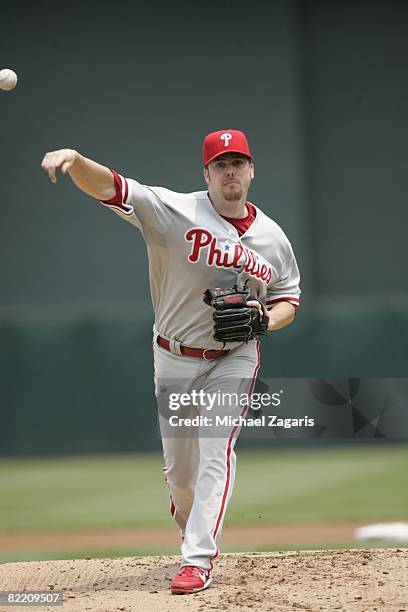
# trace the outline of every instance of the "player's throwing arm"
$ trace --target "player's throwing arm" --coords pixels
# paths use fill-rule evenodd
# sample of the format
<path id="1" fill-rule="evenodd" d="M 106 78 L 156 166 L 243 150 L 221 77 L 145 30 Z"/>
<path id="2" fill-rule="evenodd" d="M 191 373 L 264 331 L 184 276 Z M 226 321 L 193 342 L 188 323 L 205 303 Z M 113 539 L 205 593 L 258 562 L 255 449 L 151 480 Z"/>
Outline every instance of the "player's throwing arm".
<path id="1" fill-rule="evenodd" d="M 59 169 L 64 174 L 68 173 L 73 182 L 83 191 L 89 195 L 99 200 L 108 200 L 114 197 L 115 193 L 114 179 L 110 169 L 92 160 L 85 157 L 75 150 L 71 149 L 62 149 L 46 153 L 42 161 L 41 166 L 47 173 L 52 183 L 57 183 L 56 171 Z"/>

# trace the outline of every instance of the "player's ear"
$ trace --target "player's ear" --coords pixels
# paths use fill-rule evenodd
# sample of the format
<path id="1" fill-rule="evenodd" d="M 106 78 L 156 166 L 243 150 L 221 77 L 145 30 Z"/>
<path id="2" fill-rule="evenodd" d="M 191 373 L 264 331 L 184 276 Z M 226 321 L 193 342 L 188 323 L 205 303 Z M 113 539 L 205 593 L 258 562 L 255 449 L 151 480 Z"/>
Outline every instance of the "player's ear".
<path id="1" fill-rule="evenodd" d="M 253 179 L 254 177 L 254 166 L 253 162 L 250 162 L 250 178 Z"/>
<path id="2" fill-rule="evenodd" d="M 209 173 L 208 170 L 208 166 L 206 166 L 205 168 L 204 166 L 203 172 L 204 178 L 207 184 L 208 185 L 210 181 Z"/>

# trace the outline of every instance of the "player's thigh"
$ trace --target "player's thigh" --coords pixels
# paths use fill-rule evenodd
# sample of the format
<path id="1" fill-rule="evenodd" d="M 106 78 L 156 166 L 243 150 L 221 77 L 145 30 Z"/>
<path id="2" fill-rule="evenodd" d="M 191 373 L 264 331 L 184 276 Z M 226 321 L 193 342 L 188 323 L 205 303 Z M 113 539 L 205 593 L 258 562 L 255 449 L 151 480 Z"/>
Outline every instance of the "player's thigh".
<path id="1" fill-rule="evenodd" d="M 203 386 L 204 391 L 209 397 L 213 398 L 213 406 L 212 410 L 214 414 L 235 416 L 240 415 L 249 402 L 250 395 L 253 389 L 259 367 L 259 354 L 256 343 L 241 346 L 220 360 L 205 379 Z"/>
<path id="2" fill-rule="evenodd" d="M 260 360 L 260 344 L 257 339 L 246 344 L 244 344 L 233 350 L 225 357 L 218 359 L 215 365 L 208 374 L 206 378 L 210 380 L 214 378 L 219 378 L 232 379 L 237 378 L 242 380 L 247 379 L 251 380 L 255 377 L 259 368 Z"/>

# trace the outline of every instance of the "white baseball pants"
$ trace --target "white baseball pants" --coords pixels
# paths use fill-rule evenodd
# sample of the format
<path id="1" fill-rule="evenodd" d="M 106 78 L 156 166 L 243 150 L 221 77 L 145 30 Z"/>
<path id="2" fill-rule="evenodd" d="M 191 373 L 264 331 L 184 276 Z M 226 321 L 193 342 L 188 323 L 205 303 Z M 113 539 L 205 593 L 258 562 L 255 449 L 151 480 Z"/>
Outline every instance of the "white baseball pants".
<path id="1" fill-rule="evenodd" d="M 232 425 L 228 427 L 210 429 L 203 427 L 193 436 L 182 434 L 169 427 L 168 418 L 159 408 L 159 419 L 165 464 L 164 473 L 169 491 L 172 515 L 184 534 L 184 540 L 181 549 L 183 565 L 192 565 L 207 569 L 211 568 L 211 560 L 219 555 L 218 546 L 226 511 L 234 486 L 236 462 L 234 447 L 240 430 L 239 426 Z M 217 394 L 222 393 L 252 394 L 260 364 L 259 341 L 252 341 L 233 350 L 226 356 L 213 361 L 171 353 L 157 344 L 157 331 L 153 340 L 156 398 L 163 382 L 176 381 L 180 391 L 189 392 L 193 389 L 201 389 L 208 393 Z M 238 402 L 226 408 L 216 403 L 211 411 L 192 405 L 183 410 L 183 416 L 207 415 L 214 419 L 216 414 L 228 415 L 232 417 L 245 416 L 248 406 Z"/>

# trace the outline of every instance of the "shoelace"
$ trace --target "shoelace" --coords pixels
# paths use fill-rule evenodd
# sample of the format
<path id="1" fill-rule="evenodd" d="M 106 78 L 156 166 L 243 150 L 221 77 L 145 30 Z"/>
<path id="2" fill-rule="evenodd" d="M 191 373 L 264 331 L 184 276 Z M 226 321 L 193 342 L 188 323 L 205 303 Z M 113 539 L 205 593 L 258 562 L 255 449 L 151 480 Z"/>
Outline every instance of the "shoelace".
<path id="1" fill-rule="evenodd" d="M 183 567 L 180 573 L 180 575 L 187 576 L 197 576 L 201 578 L 203 578 L 203 574 L 204 576 L 205 574 L 204 570 L 200 570 L 200 569 L 194 566 L 186 566 L 184 567 Z"/>

